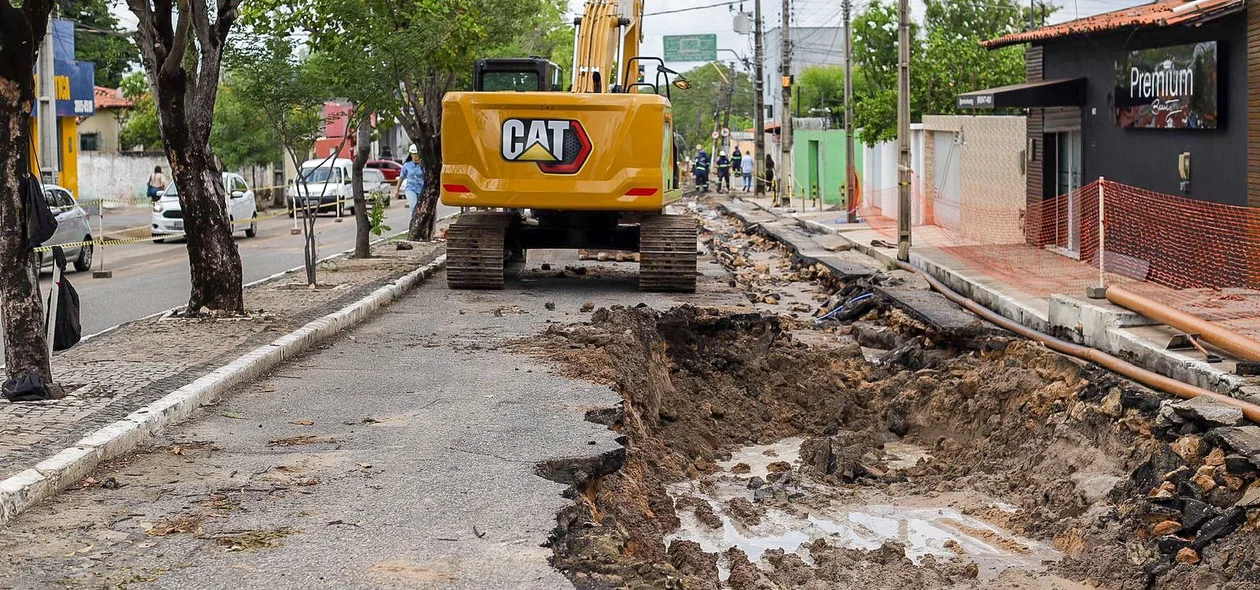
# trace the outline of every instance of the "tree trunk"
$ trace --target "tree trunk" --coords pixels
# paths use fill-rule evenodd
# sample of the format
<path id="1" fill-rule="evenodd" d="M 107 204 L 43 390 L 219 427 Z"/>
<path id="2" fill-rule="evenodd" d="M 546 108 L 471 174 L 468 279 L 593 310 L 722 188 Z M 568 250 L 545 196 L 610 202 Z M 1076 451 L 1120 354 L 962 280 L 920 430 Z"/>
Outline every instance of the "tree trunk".
<path id="1" fill-rule="evenodd" d="M 353 258 L 371 258 L 370 239 L 371 226 L 369 222 L 367 210 L 367 203 L 364 192 L 363 171 L 370 154 L 371 145 L 370 114 L 362 116 L 356 132 L 356 149 L 353 161 L 352 189 L 356 227 L 356 236 Z"/>
<path id="2" fill-rule="evenodd" d="M 236 7 L 241 0 L 187 0 L 178 3 L 178 10 L 167 0 L 128 0 L 128 6 L 138 19 L 137 32 L 142 60 L 152 86 L 160 129 L 184 217 L 191 273 L 191 289 L 187 311 L 194 314 L 203 308 L 230 314 L 244 314 L 241 259 L 232 235 L 221 172 L 209 144 L 223 47 L 236 15 Z M 218 19 L 212 23 L 208 15 L 213 6 Z"/>
<path id="3" fill-rule="evenodd" d="M 440 148 L 440 140 L 429 140 L 427 135 L 417 145 L 423 167 L 424 185 L 416 207 L 412 212 L 408 232 L 408 239 L 414 241 L 428 241 L 433 239 L 436 222 L 436 210 L 440 195 L 439 184 L 442 164 Z"/>
<path id="4" fill-rule="evenodd" d="M 222 183 L 222 173 L 215 165 L 208 146 L 188 143 L 180 147 L 182 140 L 167 141 L 168 155 L 174 179 L 179 190 L 179 200 L 184 217 L 192 285 L 187 309 L 191 313 L 203 308 L 235 314 L 244 314 L 242 265 L 237 246 L 233 239 L 226 203 L 226 193 Z"/>
<path id="5" fill-rule="evenodd" d="M 20 183 L 31 172 L 31 137 L 30 116 L 35 98 L 34 73 L 37 49 L 44 36 L 52 3 L 28 0 L 22 8 L 12 8 L 8 2 L 0 3 L 0 57 L 0 312 L 5 350 L 5 369 L 8 379 L 31 374 L 38 374 L 46 384 L 52 384 L 50 359 L 44 330 L 44 311 L 33 265 L 33 253 L 25 247 L 25 220 L 22 214 Z"/>

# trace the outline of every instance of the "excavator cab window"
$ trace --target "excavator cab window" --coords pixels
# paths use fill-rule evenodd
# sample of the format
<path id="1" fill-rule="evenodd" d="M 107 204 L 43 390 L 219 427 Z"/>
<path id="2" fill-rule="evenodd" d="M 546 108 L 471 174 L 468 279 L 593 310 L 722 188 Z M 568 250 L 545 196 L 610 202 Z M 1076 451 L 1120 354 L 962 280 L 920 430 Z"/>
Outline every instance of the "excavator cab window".
<path id="1" fill-rule="evenodd" d="M 543 58 L 531 58 L 502 58 L 478 60 L 475 65 L 474 80 L 474 91 L 502 92 L 561 91 L 562 70 L 559 66 Z"/>

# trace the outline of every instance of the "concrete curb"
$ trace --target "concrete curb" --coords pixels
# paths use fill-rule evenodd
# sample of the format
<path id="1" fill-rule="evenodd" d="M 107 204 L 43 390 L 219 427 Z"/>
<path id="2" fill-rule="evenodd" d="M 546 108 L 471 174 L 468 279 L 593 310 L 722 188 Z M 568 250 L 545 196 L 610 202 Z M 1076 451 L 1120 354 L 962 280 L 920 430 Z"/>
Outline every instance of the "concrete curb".
<path id="1" fill-rule="evenodd" d="M 202 404 L 216 398 L 235 386 L 252 379 L 368 317 L 381 307 L 397 299 L 428 277 L 445 267 L 446 255 L 441 255 L 434 261 L 377 290 L 349 306 L 315 320 L 293 332 L 254 350 L 132 413 L 125 418 L 98 430 L 49 458 L 0 482 L 0 524 L 4 524 L 28 508 L 48 498 L 89 474 L 100 462 L 121 456 L 169 425 L 187 418 Z"/>
<path id="2" fill-rule="evenodd" d="M 131 323 L 148 320 L 172 313 L 184 307 L 184 304 L 175 307 L 121 323 L 82 337 L 80 344 L 93 338 L 105 335 Z M 304 270 L 305 265 L 300 265 L 241 285 L 242 289 L 265 283 Z M 354 252 L 353 247 L 316 260 L 316 264 L 348 256 Z M 370 241 L 371 245 L 383 243 L 405 234 L 407 232 L 399 232 L 388 236 L 383 237 Z M 440 222 L 457 217 L 459 213 L 454 213 L 437 218 L 435 222 Z M 4 368 L 1 363 L 0 368 Z"/>

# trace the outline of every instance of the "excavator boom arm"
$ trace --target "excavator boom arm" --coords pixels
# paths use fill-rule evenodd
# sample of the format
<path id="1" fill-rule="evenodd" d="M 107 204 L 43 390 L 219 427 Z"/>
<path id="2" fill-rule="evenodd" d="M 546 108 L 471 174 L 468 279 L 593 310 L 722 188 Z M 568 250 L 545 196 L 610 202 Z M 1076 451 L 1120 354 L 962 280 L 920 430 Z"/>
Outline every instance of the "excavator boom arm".
<path id="1" fill-rule="evenodd" d="M 573 70 L 573 93 L 609 92 L 612 85 L 617 84 L 624 88 L 637 81 L 638 67 L 630 61 L 639 55 L 642 34 L 643 0 L 588 0 L 585 4 L 583 15 L 578 21 Z"/>

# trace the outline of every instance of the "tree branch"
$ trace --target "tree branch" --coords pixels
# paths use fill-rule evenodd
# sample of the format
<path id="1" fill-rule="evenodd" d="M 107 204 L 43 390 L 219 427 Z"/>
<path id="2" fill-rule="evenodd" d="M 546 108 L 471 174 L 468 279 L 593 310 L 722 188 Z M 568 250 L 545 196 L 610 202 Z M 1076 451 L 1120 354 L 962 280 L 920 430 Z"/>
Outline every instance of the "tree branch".
<path id="1" fill-rule="evenodd" d="M 161 73 L 165 76 L 172 76 L 178 71 L 186 51 L 188 40 L 188 31 L 190 27 L 190 20 L 189 10 L 185 9 L 180 11 L 174 34 L 166 57 L 161 66 Z"/>

